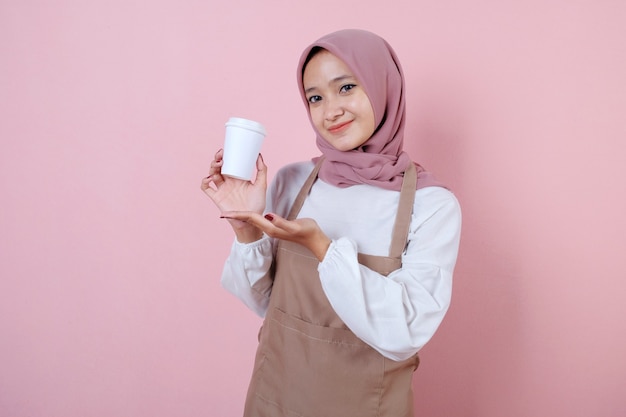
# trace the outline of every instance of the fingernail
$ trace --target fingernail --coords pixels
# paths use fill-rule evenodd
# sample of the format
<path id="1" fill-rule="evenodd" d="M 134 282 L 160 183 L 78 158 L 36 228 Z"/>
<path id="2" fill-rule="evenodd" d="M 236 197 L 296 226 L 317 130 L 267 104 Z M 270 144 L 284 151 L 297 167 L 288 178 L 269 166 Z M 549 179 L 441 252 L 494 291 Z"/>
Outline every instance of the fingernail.
<path id="1" fill-rule="evenodd" d="M 273 221 L 274 218 L 273 215 L 272 215 L 268 213 L 269 214 L 267 214 L 264 216 L 267 220 L 272 221 Z"/>

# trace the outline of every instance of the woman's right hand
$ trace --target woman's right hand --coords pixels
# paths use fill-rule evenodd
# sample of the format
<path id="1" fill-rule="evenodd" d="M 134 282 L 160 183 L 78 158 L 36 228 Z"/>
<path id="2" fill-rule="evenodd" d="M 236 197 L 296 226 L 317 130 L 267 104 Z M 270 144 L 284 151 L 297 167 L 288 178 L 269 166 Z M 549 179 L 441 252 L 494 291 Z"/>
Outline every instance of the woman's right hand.
<path id="1" fill-rule="evenodd" d="M 257 174 L 254 182 L 221 175 L 221 169 L 223 162 L 223 150 L 219 149 L 211 163 L 209 175 L 202 180 L 201 188 L 214 203 L 221 212 L 240 211 L 248 211 L 262 214 L 265 209 L 266 201 L 267 177 L 267 168 L 260 154 L 256 161 Z M 240 242 L 248 243 L 260 239 L 263 231 L 250 224 L 236 219 L 228 219 Z"/>

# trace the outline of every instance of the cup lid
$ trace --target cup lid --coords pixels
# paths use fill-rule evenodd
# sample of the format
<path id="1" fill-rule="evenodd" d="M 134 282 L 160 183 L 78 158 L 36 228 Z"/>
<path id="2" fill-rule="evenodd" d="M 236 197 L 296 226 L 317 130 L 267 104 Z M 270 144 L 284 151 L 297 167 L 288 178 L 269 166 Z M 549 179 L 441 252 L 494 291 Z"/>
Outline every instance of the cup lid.
<path id="1" fill-rule="evenodd" d="M 230 117 L 228 121 L 226 122 L 225 126 L 235 126 L 255 131 L 265 136 L 267 135 L 265 127 L 261 123 L 248 119 L 236 117 Z"/>

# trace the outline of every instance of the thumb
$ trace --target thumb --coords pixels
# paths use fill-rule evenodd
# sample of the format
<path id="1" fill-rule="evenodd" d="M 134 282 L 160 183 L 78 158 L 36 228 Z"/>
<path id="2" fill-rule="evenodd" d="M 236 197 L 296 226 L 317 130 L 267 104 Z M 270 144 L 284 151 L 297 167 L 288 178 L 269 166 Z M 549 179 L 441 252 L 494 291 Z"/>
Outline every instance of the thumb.
<path id="1" fill-rule="evenodd" d="M 259 154 L 257 158 L 256 164 L 257 172 L 255 183 L 261 181 L 262 184 L 266 184 L 267 180 L 267 167 L 264 162 L 263 158 L 261 154 Z"/>

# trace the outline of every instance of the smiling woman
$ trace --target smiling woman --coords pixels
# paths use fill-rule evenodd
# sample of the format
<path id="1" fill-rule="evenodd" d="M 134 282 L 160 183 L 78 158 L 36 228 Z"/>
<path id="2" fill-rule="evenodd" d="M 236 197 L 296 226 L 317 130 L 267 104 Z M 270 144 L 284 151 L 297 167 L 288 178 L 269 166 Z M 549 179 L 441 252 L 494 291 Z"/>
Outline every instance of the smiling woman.
<path id="1" fill-rule="evenodd" d="M 223 283 L 273 324 L 287 322 L 267 300 L 288 292 L 301 307 L 300 320 L 325 327 L 326 300 L 353 334 L 387 359 L 405 357 L 428 338 L 447 299 L 442 283 L 450 283 L 427 268 L 449 269 L 451 256 L 437 257 L 452 222 L 435 233 L 429 215 L 449 197 L 442 187 L 417 188 L 402 269 L 383 276 L 362 260 L 363 254 L 388 256 L 399 193 L 382 174 L 380 185 L 365 184 L 384 168 L 377 160 L 363 165 L 347 157 L 381 156 L 398 162 L 392 131 L 379 144 L 377 134 L 404 120 L 404 150 L 449 185 L 463 206 L 462 250 L 454 269 L 453 301 L 434 337 L 419 351 L 422 364 L 413 375 L 415 415 L 468 417 L 626 416 L 626 302 L 626 197 L 623 168 L 626 164 L 626 51 L 625 42 L 626 1 L 402 1 L 358 0 L 326 2 L 137 0 L 133 1 L 0 1 L 0 416 L 101 417 L 242 416 L 261 320 L 218 285 L 223 270 Z M 262 225 L 273 234 L 311 220 L 331 242 L 316 274 L 283 277 L 286 267 L 277 239 L 243 221 L 240 228 L 254 232 L 250 244 L 235 243 L 227 220 L 197 186 L 224 138 L 224 121 L 233 114 L 260 120 L 271 132 L 264 144 L 269 200 L 261 186 L 256 203 L 222 208 L 275 216 Z M 297 105 L 301 84 L 294 82 L 300 52 L 315 39 L 353 22 L 384 35 L 402 60 L 407 89 L 399 90 L 388 51 L 373 36 L 364 41 L 333 36 L 314 43 L 343 61 L 366 93 L 375 113 L 376 134 L 356 151 L 337 153 L 306 120 L 310 104 Z M 295 221 L 283 221 L 318 156 L 326 158 Z M 332 384 L 332 373 L 311 366 L 303 379 Z M 298 286 L 307 279 L 323 284 L 321 297 Z M 401 118 L 391 94 L 406 95 L 406 118 Z M 265 385 L 273 381 L 264 368 L 254 378 Z M 298 364 L 319 351 L 306 344 Z M 248 183 L 244 194 L 250 203 L 256 184 Z M 336 371 L 352 372 L 354 357 Z M 263 327 L 263 338 L 273 338 L 272 324 Z M 273 261 L 280 271 L 263 272 Z M 301 415 L 324 414 L 314 407 Z"/>
<path id="2" fill-rule="evenodd" d="M 267 191 L 267 168 L 260 155 L 257 161 L 257 176 L 253 182 L 221 176 L 223 151 L 219 149 L 201 186 L 232 226 L 236 236 L 222 274 L 222 285 L 258 314 L 265 317 L 245 406 L 245 417 L 298 415 L 411 417 L 413 413 L 412 375 L 419 363 L 418 351 L 430 340 L 448 309 L 460 235 L 461 216 L 457 198 L 403 151 L 404 119 L 404 79 L 398 59 L 386 41 L 371 32 L 344 29 L 321 38 L 303 51 L 298 68 L 299 88 L 322 155 L 305 162 L 294 163 L 280 170 Z"/>

